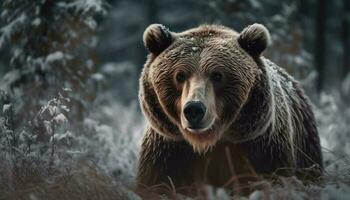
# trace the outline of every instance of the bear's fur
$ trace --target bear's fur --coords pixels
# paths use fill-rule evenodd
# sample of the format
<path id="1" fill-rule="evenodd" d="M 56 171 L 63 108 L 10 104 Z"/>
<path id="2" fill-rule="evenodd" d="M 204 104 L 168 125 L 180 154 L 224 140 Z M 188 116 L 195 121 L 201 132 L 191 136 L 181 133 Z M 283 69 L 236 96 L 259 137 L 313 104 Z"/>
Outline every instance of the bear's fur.
<path id="1" fill-rule="evenodd" d="M 149 123 L 143 139 L 138 169 L 138 185 L 151 186 L 164 183 L 174 185 L 175 187 L 188 186 L 199 183 L 206 183 L 216 186 L 224 186 L 231 183 L 230 179 L 236 175 L 243 177 L 256 177 L 255 173 L 268 175 L 277 172 L 288 175 L 296 174 L 299 169 L 312 168 L 322 172 L 322 158 L 318 133 L 309 100 L 297 82 L 284 70 L 261 55 L 268 45 L 270 40 L 269 32 L 263 25 L 255 24 L 247 27 L 240 34 L 224 26 L 212 25 L 204 25 L 179 33 L 171 32 L 161 24 L 153 24 L 146 29 L 143 37 L 145 45 L 150 53 L 141 75 L 139 97 L 142 110 Z M 195 84 L 202 85 L 206 90 L 195 95 L 204 94 L 203 101 L 208 100 L 208 111 L 213 123 L 210 127 L 199 133 L 190 131 L 184 125 L 182 113 L 184 103 L 194 89 L 188 89 Z M 223 77 L 219 83 L 214 83 L 210 74 L 219 71 Z M 180 72 L 184 74 L 180 77 L 181 83 L 175 78 Z"/>

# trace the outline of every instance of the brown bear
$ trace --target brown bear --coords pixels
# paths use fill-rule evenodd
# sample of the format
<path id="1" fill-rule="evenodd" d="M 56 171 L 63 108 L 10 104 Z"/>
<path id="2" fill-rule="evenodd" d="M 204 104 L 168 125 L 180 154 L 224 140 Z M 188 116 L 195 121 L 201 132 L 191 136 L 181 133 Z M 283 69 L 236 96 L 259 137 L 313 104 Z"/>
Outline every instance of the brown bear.
<path id="1" fill-rule="evenodd" d="M 150 51 L 140 79 L 139 98 L 142 110 L 149 123 L 142 142 L 137 178 L 139 186 L 152 186 L 164 183 L 178 188 L 204 183 L 219 187 L 229 185 L 237 177 L 243 177 L 272 174 L 279 171 L 287 170 L 289 175 L 295 175 L 299 169 L 312 168 L 322 173 L 322 158 L 318 133 L 309 100 L 297 82 L 286 71 L 262 56 L 263 52 L 269 44 L 270 38 L 268 30 L 262 24 L 254 24 L 247 27 L 240 33 L 226 27 L 217 25 L 204 25 L 179 33 L 172 32 L 160 24 L 152 24 L 145 30 L 143 38 L 145 46 Z"/>

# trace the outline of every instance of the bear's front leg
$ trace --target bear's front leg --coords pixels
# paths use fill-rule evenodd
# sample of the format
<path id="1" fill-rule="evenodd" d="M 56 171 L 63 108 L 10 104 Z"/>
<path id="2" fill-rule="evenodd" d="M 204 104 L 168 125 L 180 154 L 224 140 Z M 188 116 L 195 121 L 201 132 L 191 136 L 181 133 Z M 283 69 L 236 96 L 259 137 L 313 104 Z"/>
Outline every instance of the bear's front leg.
<path id="1" fill-rule="evenodd" d="M 163 185 L 188 186 L 195 182 L 195 167 L 198 156 L 193 151 L 192 147 L 184 141 L 176 141 L 170 140 L 159 134 L 149 127 L 147 129 L 143 139 L 141 149 L 138 167 L 138 176 L 137 174 L 138 187 L 149 187 Z"/>

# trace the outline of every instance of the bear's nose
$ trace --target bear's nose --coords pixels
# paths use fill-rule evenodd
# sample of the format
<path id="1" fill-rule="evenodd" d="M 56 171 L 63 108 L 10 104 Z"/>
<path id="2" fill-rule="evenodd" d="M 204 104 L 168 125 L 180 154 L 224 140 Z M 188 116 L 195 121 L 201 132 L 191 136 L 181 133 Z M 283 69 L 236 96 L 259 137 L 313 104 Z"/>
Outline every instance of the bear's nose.
<path id="1" fill-rule="evenodd" d="M 190 101 L 186 103 L 184 107 L 184 113 L 185 117 L 190 124 L 191 127 L 189 128 L 198 128 L 199 123 L 200 123 L 204 116 L 206 111 L 206 107 L 205 106 L 202 102 L 198 101 Z"/>

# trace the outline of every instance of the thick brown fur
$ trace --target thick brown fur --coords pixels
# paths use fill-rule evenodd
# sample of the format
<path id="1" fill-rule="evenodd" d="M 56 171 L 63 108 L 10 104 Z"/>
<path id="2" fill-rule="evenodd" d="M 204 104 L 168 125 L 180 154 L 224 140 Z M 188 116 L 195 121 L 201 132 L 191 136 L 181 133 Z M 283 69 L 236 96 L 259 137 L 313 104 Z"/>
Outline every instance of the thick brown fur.
<path id="1" fill-rule="evenodd" d="M 266 27 L 255 24 L 243 30 L 241 34 L 226 27 L 214 25 L 205 25 L 179 33 L 174 33 L 158 25 L 152 25 L 145 32 L 144 36 L 145 46 L 151 50 L 141 76 L 139 97 L 141 106 L 149 124 L 143 139 L 139 161 L 138 180 L 139 186 L 152 186 L 163 183 L 172 184 L 178 187 L 207 183 L 216 186 L 224 186 L 234 176 L 246 177 L 242 181 L 256 180 L 256 173 L 267 175 L 277 172 L 287 175 L 292 175 L 305 168 L 314 168 L 317 172 L 322 172 L 322 157 L 320 149 L 320 143 L 313 113 L 308 99 L 297 82 L 285 71 L 261 55 L 269 42 L 269 34 Z M 213 126 L 203 134 L 194 134 L 186 130 L 181 124 L 181 96 L 185 88 L 174 80 L 177 73 L 181 72 L 205 79 L 209 73 L 218 70 L 224 74 L 224 83 L 219 87 L 214 85 L 215 95 L 215 105 L 217 117 Z M 160 38 L 165 38 L 163 44 Z"/>

